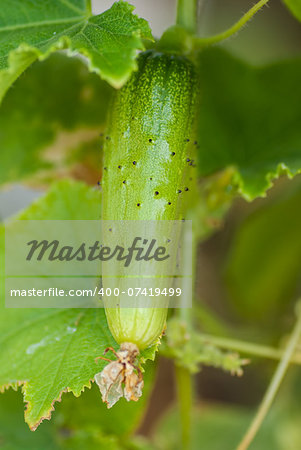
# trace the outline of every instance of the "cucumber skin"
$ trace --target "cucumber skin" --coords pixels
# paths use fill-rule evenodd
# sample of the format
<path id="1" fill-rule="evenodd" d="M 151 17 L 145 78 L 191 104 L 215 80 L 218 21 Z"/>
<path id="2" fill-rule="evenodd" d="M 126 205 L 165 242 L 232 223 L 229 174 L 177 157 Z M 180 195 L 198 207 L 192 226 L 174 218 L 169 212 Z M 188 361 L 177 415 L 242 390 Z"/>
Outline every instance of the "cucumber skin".
<path id="1" fill-rule="evenodd" d="M 190 61 L 183 57 L 148 51 L 141 54 L 138 59 L 138 71 L 134 73 L 129 81 L 121 90 L 116 92 L 109 113 L 107 134 L 104 147 L 104 167 L 102 185 L 103 190 L 102 201 L 102 219 L 107 220 L 175 220 L 183 218 L 185 207 L 189 201 L 193 167 L 191 163 L 193 126 L 196 108 L 197 79 L 194 66 Z M 165 326 L 167 312 L 167 308 L 106 308 L 106 315 L 111 332 L 118 343 L 133 342 L 141 350 L 151 345 L 161 334 Z"/>

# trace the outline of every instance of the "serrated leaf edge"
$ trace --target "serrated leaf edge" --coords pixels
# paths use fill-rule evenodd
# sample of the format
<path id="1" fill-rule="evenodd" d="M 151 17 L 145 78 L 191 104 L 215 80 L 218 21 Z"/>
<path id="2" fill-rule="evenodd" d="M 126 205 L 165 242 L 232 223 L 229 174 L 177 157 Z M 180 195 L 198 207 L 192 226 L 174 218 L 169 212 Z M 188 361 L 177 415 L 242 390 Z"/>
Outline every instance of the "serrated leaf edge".
<path id="1" fill-rule="evenodd" d="M 256 198 L 265 198 L 267 195 L 267 191 L 274 186 L 275 182 L 280 176 L 285 175 L 290 179 L 293 179 L 297 175 L 301 173 L 301 168 L 296 170 L 292 170 L 286 163 L 281 162 L 277 164 L 275 169 L 266 173 L 265 178 L 266 184 L 259 193 L 255 194 L 251 194 L 244 191 L 245 183 L 240 169 L 236 166 L 236 171 L 233 176 L 233 184 L 237 186 L 237 190 L 240 196 L 249 202 L 253 201 Z"/>
<path id="2" fill-rule="evenodd" d="M 123 76 L 116 77 L 107 75 L 98 67 L 94 65 L 90 57 L 90 53 L 86 49 L 80 48 L 76 49 L 72 49 L 72 44 L 71 39 L 67 36 L 62 36 L 44 52 L 33 46 L 24 43 L 20 44 L 17 48 L 9 52 L 8 59 L 8 67 L 0 71 L 0 75 L 11 74 L 15 74 L 9 86 L 5 87 L 2 93 L 0 93 L 0 102 L 1 102 L 6 92 L 13 83 L 31 64 L 37 60 L 42 61 L 49 57 L 51 53 L 61 50 L 66 50 L 67 56 L 71 57 L 76 56 L 79 54 L 83 56 L 87 59 L 87 66 L 90 72 L 93 72 L 97 74 L 115 88 L 118 89 L 124 85 L 131 75 L 132 71 L 137 70 L 137 62 L 133 57 L 137 54 L 137 50 L 144 50 L 145 48 L 142 41 L 142 38 L 154 41 L 151 32 L 147 35 L 143 35 L 141 28 L 132 32 L 132 36 L 141 40 L 140 44 L 137 42 L 137 47 L 132 49 L 129 59 L 132 63 L 129 68 L 128 73 Z M 21 69 L 16 70 L 16 61 L 19 55 L 28 53 L 28 64 L 21 65 Z M 98 15 L 95 15 L 79 21 L 76 25 L 85 24 L 85 23 L 89 24 L 89 19 Z M 145 19 L 141 18 L 137 15 L 133 14 L 134 17 L 141 21 L 147 22 Z M 128 4 L 131 13 L 136 8 L 132 5 Z"/>
<path id="3" fill-rule="evenodd" d="M 56 398 L 53 399 L 46 415 L 42 415 L 37 422 L 31 421 L 30 418 L 30 413 L 32 409 L 32 404 L 30 400 L 26 398 L 27 393 L 27 389 L 29 385 L 29 381 L 18 381 L 6 384 L 0 386 L 0 393 L 4 394 L 3 393 L 11 388 L 16 391 L 21 387 L 22 389 L 23 399 L 25 406 L 24 415 L 25 421 L 28 425 L 31 431 L 35 431 L 41 423 L 45 420 L 51 420 L 52 412 L 55 411 L 55 403 L 62 401 L 62 394 L 71 392 L 77 399 L 84 392 L 86 388 L 90 390 L 95 379 L 91 378 L 88 382 L 84 383 L 79 391 L 72 390 L 71 388 L 67 387 L 61 390 Z"/>

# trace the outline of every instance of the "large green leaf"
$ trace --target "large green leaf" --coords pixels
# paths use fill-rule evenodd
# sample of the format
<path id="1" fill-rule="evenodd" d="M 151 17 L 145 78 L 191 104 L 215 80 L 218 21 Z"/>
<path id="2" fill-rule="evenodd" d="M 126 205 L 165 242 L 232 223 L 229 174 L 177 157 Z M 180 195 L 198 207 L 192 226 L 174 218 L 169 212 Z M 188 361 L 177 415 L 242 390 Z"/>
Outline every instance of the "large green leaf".
<path id="1" fill-rule="evenodd" d="M 0 396 L 0 443 L 2 450 L 62 450 L 67 449 L 78 450 L 82 449 L 89 450 L 95 450 L 96 448 L 112 450 L 138 450 L 146 447 L 138 444 L 137 440 L 129 439 L 123 435 L 119 437 L 120 427 L 124 427 L 124 423 L 135 422 L 135 416 L 128 410 L 135 406 L 141 413 L 141 404 L 123 403 L 117 406 L 119 413 L 118 422 L 108 413 L 103 404 L 99 402 L 97 387 L 93 386 L 91 390 L 85 391 L 78 400 L 69 393 L 63 402 L 57 405 L 57 411 L 51 423 L 46 423 L 33 434 L 24 423 L 21 392 L 7 391 Z M 109 418 L 111 418 L 111 430 L 107 426 Z"/>
<path id="2" fill-rule="evenodd" d="M 71 392 L 78 397 L 85 387 L 90 387 L 93 376 L 103 368 L 104 362 L 95 363 L 95 357 L 102 355 L 107 346 L 116 346 L 107 325 L 104 309 L 8 309 L 3 307 L 3 296 L 4 284 L 2 278 L 1 283 L 0 346 L 0 390 L 21 385 L 26 403 L 25 419 L 31 429 L 35 429 L 43 419 L 50 418 L 54 403 L 60 399 L 63 392 Z M 19 216 L 19 219 L 46 220 L 95 220 L 100 218 L 100 192 L 90 188 L 83 184 L 69 181 L 61 181 L 52 187 L 48 194 L 33 204 Z M 1 273 L 3 278 L 3 228 L 0 228 L 0 245 Z M 154 358 L 155 348 L 142 355 L 146 358 Z M 95 400 L 101 402 L 100 393 L 99 398 Z"/>
<path id="3" fill-rule="evenodd" d="M 44 418 L 50 418 L 54 402 L 60 400 L 62 392 L 72 391 L 78 397 L 85 387 L 90 387 L 90 383 L 96 373 L 101 370 L 102 364 L 96 365 L 94 361 L 95 357 L 101 355 L 108 345 L 114 345 L 113 339 L 109 333 L 104 313 L 93 309 L 85 311 L 73 310 L 8 310 L 2 313 L 1 322 L 1 363 L 0 384 L 3 388 L 19 384 L 23 384 L 24 400 L 27 404 L 25 418 L 30 428 L 34 430 Z"/>
<path id="4" fill-rule="evenodd" d="M 249 200 L 263 195 L 272 184 L 272 179 L 278 177 L 282 172 L 292 176 L 301 171 L 301 91 L 300 87 L 301 71 L 301 59 L 279 63 L 266 67 L 258 68 L 252 67 L 236 59 L 221 49 L 213 48 L 202 52 L 200 59 L 201 89 L 201 103 L 199 127 L 199 163 L 200 173 L 205 176 L 230 166 L 235 168 L 233 182 L 244 197 Z"/>
<path id="5" fill-rule="evenodd" d="M 237 231 L 229 253 L 226 274 L 227 285 L 236 309 L 244 316 L 270 324 L 271 328 L 275 330 L 275 318 L 281 316 L 286 311 L 300 279 L 301 269 L 301 211 L 300 207 L 301 201 L 301 184 L 297 177 L 296 182 L 272 201 L 249 216 Z"/>
<path id="6" fill-rule="evenodd" d="M 67 172 L 82 171 L 82 178 L 89 171 L 95 183 L 100 174 L 100 142 L 99 133 L 104 125 L 108 105 L 113 89 L 105 82 L 100 80 L 96 74 L 89 73 L 83 62 L 77 58 L 69 58 L 57 52 L 44 62 L 35 63 L 15 84 L 14 89 L 10 90 L 4 99 L 0 111 L 0 183 L 19 181 L 35 174 L 39 178 L 39 182 L 53 178 L 58 174 L 62 175 Z"/>
<path id="7" fill-rule="evenodd" d="M 97 16 L 91 16 L 89 0 L 53 0 L 49 3 L 42 0 L 0 0 L 0 7 L 0 100 L 13 81 L 37 58 L 44 59 L 52 52 L 59 49 L 68 48 L 69 54 L 80 53 L 87 57 L 90 70 L 94 71 L 114 86 L 119 87 L 125 82 L 136 65 L 135 59 L 137 49 L 143 49 L 142 38 L 151 39 L 151 33 L 147 22 L 132 14 L 134 8 L 130 5 L 123 1 L 115 3 L 110 9 Z"/>
<path id="8" fill-rule="evenodd" d="M 283 0 L 289 9 L 297 19 L 301 22 L 301 0 Z"/>

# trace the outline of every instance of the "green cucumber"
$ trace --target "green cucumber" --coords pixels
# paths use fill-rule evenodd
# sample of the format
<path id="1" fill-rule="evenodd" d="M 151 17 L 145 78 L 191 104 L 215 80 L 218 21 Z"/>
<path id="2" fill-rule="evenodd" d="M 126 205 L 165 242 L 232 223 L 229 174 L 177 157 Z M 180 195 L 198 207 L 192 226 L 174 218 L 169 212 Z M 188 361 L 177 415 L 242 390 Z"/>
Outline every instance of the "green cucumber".
<path id="1" fill-rule="evenodd" d="M 192 158 L 192 154 L 195 143 L 192 136 L 196 107 L 197 77 L 193 63 L 186 58 L 147 50 L 138 57 L 138 71 L 133 74 L 130 80 L 121 90 L 116 92 L 109 114 L 107 134 L 104 147 L 104 167 L 102 185 L 102 219 L 107 220 L 173 220 L 182 219 L 188 203 L 193 181 L 194 162 Z M 167 312 L 167 308 L 106 308 L 106 315 L 111 332 L 118 343 L 130 342 L 136 344 L 140 351 L 155 342 L 164 330 Z"/>

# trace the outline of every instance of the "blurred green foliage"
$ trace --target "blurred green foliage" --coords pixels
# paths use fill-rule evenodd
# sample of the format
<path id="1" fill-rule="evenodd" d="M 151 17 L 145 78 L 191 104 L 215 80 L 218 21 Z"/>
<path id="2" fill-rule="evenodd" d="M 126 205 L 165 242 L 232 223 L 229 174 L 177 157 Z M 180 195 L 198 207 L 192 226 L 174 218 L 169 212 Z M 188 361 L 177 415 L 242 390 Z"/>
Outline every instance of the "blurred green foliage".
<path id="1" fill-rule="evenodd" d="M 250 319 L 274 326 L 276 320 L 284 313 L 290 310 L 291 300 L 297 293 L 297 287 L 299 286 L 301 270 L 301 184 L 298 176 L 294 183 L 283 190 L 270 202 L 262 204 L 261 208 L 249 215 L 237 230 L 230 248 L 225 275 L 230 298 L 240 315 Z"/>
<path id="2" fill-rule="evenodd" d="M 6 96 L 1 106 L 0 113 L 0 147 L 1 153 L 0 176 L 0 184 L 7 182 L 15 182 L 34 175 L 42 169 L 48 169 L 54 179 L 58 170 L 68 168 L 77 161 L 85 161 L 86 155 L 77 150 L 79 136 L 72 145 L 67 139 L 55 150 L 46 152 L 61 132 L 69 132 L 80 129 L 86 129 L 91 132 L 86 139 L 92 143 L 94 158 L 94 164 L 100 169 L 99 142 L 94 140 L 104 125 L 109 100 L 113 90 L 95 74 L 91 74 L 84 63 L 78 58 L 69 58 L 65 55 L 56 53 L 44 62 L 35 64 L 23 74 Z"/>
<path id="3" fill-rule="evenodd" d="M 283 0 L 284 2 L 296 18 L 301 22 L 301 0 Z"/>
<path id="4" fill-rule="evenodd" d="M 150 366 L 146 379 L 146 396 L 141 405 L 121 401 L 115 409 L 109 412 L 101 401 L 97 388 L 94 384 L 91 390 L 86 390 L 79 399 L 74 398 L 72 394 L 65 394 L 64 402 L 57 405 L 57 410 L 52 421 L 43 423 L 33 434 L 24 422 L 22 407 L 22 396 L 20 391 L 16 392 L 11 390 L 6 392 L 0 396 L 0 448 L 4 450 L 65 450 L 70 449 L 75 450 L 84 449 L 91 450 L 96 448 L 112 450 L 141 450 L 149 448 L 144 440 L 128 438 L 126 434 L 134 428 L 147 400 L 149 387 L 152 380 L 152 370 Z"/>

